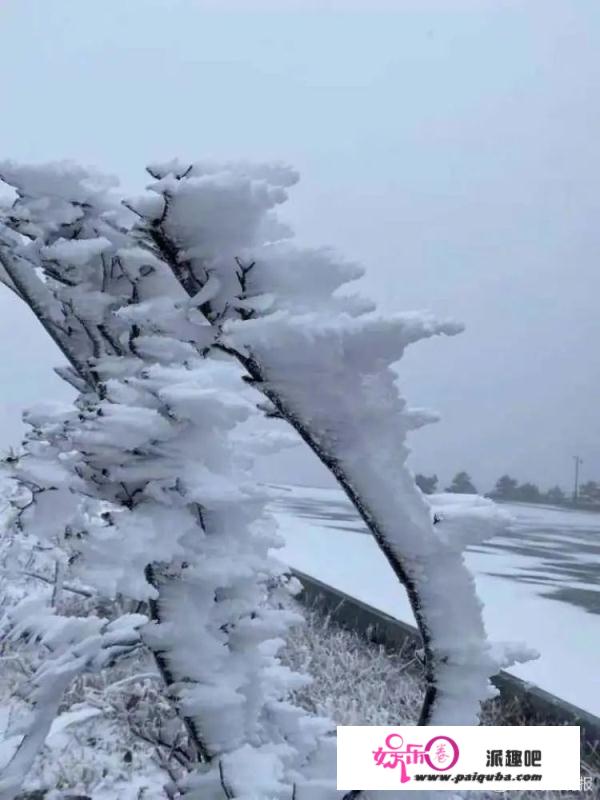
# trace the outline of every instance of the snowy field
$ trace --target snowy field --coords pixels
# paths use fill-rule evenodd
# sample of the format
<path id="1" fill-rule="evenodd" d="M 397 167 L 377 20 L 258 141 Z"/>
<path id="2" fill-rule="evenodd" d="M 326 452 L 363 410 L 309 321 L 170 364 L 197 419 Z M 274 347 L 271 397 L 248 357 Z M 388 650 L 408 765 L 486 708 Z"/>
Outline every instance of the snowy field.
<path id="1" fill-rule="evenodd" d="M 540 652 L 539 660 L 510 668 L 510 672 L 600 717 L 600 684 L 597 659 L 597 645 L 600 633 L 600 514 L 518 504 L 505 504 L 516 521 L 508 533 L 489 542 L 469 549 L 466 560 L 475 575 L 480 595 L 485 605 L 484 616 L 491 639 L 497 641 L 523 641 Z M 405 594 L 382 555 L 343 494 L 338 490 L 283 486 L 277 488 L 278 497 L 272 504 L 286 542 L 280 557 L 290 565 L 401 620 L 414 624 Z"/>

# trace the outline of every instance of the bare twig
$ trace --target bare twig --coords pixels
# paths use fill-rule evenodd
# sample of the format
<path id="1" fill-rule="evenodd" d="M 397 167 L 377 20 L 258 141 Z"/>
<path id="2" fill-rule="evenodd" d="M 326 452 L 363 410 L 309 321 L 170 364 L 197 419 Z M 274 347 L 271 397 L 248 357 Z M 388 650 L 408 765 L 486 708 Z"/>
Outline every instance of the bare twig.
<path id="1" fill-rule="evenodd" d="M 77 587 L 72 584 L 66 583 L 62 583 L 62 589 L 66 591 L 80 595 L 84 597 L 90 598 L 94 596 L 91 591 Z M 43 575 L 26 570 L 20 570 L 17 574 L 34 579 L 36 579 L 51 585 L 55 584 L 55 579 L 49 578 Z M 3 574 L 16 574 L 8 570 L 4 569 L 0 571 Z"/>

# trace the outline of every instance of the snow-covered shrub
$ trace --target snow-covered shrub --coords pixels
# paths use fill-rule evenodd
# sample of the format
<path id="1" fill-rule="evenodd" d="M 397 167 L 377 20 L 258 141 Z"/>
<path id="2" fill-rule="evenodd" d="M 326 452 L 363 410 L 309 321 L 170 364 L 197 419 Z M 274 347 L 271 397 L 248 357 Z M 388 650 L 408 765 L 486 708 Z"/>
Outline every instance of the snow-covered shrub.
<path id="1" fill-rule="evenodd" d="M 463 561 L 463 548 L 475 538 L 487 537 L 503 521 L 494 513 L 452 508 L 455 536 L 449 538 L 434 526 L 431 508 L 407 466 L 407 433 L 436 419 L 429 411 L 409 408 L 399 389 L 393 367 L 409 345 L 438 334 L 455 335 L 462 327 L 451 321 L 438 321 L 426 312 L 381 315 L 372 303 L 347 291 L 348 285 L 363 275 L 362 269 L 325 249 L 304 249 L 290 242 L 290 231 L 277 219 L 276 210 L 298 178 L 294 171 L 282 165 L 171 163 L 148 168 L 154 180 L 146 194 L 127 203 L 140 219 L 136 227 L 141 241 L 168 264 L 196 310 L 214 327 L 216 346 L 243 365 L 246 381 L 264 395 L 266 413 L 286 420 L 336 478 L 371 532 L 407 593 L 423 640 L 427 669 L 427 688 L 419 723 L 473 724 L 478 718 L 480 702 L 492 692 L 489 679 L 508 658 L 488 644 L 474 583 Z M 516 657 L 528 658 L 527 652 L 513 651 Z"/>
<path id="2" fill-rule="evenodd" d="M 107 182 L 74 167 L 21 168 L 5 163 L 0 169 L 3 179 L 17 191 L 17 200 L 0 225 L 0 278 L 28 305 L 64 353 L 69 364 L 58 372 L 79 391 L 74 405 L 39 404 L 24 417 L 30 427 L 21 454 L 7 461 L 17 488 L 13 501 L 15 531 L 46 548 L 56 566 L 47 592 L 7 607 L 2 620 L 2 635 L 43 644 L 48 653 L 30 679 L 32 708 L 29 718 L 14 733 L 22 738 L 0 777 L 0 798 L 12 798 L 44 741 L 70 682 L 84 672 L 103 669 L 141 645 L 149 648 L 195 748 L 195 764 L 179 789 L 188 798 L 309 798 L 322 789 L 331 796 L 334 745 L 328 721 L 310 716 L 290 702 L 288 694 L 305 680 L 280 664 L 277 654 L 297 616 L 277 599 L 288 591 L 283 569 L 268 553 L 278 542 L 272 521 L 264 512 L 265 495 L 246 479 L 247 452 L 239 464 L 232 442 L 236 431 L 257 409 L 240 387 L 238 366 L 214 346 L 216 332 L 189 300 L 166 264 L 130 235 L 130 214 L 115 201 Z M 74 615 L 60 604 L 67 580 L 107 601 L 113 618 Z"/>

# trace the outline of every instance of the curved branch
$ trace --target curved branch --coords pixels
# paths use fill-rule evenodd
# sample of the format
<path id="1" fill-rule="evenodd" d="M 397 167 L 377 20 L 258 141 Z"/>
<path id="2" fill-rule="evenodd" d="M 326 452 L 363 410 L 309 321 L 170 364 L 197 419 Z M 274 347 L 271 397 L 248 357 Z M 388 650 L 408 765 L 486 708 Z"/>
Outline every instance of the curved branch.
<path id="1" fill-rule="evenodd" d="M 357 487 L 354 477 L 333 450 L 320 441 L 311 428 L 310 423 L 300 418 L 286 399 L 268 382 L 264 366 L 254 354 L 245 354 L 218 343 L 219 348 L 238 360 L 247 372 L 246 381 L 262 392 L 271 403 L 277 415 L 287 421 L 324 465 L 334 476 L 372 535 L 400 583 L 405 587 L 410 605 L 423 643 L 426 687 L 418 724 L 423 725 L 431 724 L 439 699 L 440 675 L 447 657 L 435 650 L 432 626 L 423 597 L 426 590 L 427 576 L 422 575 L 417 565 L 410 565 L 411 557 L 402 557 L 398 543 L 392 542 L 386 531 L 386 526 L 375 508 L 368 504 Z M 190 263 L 179 257 L 178 247 L 165 230 L 155 223 L 148 232 L 161 254 L 188 295 L 193 295 L 202 288 L 193 274 Z M 455 622 L 460 618 L 460 610 L 457 605 L 450 602 L 449 612 Z M 206 318 L 212 325 L 216 324 L 211 309 L 200 308 Z M 362 462 L 361 470 L 368 470 L 368 464 Z M 467 585 L 467 594 L 472 588 Z M 467 582 L 469 576 L 463 575 Z"/>
<path id="2" fill-rule="evenodd" d="M 422 640 L 424 654 L 426 691 L 417 725 L 426 725 L 430 722 L 437 693 L 437 685 L 434 653 L 432 645 L 432 637 L 421 598 L 417 580 L 411 575 L 393 549 L 375 512 L 364 500 L 353 484 L 352 478 L 333 453 L 327 451 L 314 435 L 308 426 L 303 423 L 276 392 L 268 388 L 259 365 L 253 357 L 247 357 L 237 353 L 238 358 L 246 369 L 258 389 L 271 401 L 277 412 L 278 417 L 286 420 L 294 429 L 328 470 L 332 473 L 370 532 L 383 553 L 400 583 L 405 587 L 410 605 Z"/>

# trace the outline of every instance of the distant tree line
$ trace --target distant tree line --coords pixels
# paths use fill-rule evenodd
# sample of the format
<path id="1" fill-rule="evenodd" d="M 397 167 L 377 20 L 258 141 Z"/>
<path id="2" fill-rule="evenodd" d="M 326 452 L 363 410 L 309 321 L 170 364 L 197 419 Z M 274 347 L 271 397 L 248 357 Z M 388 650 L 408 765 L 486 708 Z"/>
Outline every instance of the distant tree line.
<path id="1" fill-rule="evenodd" d="M 579 488 L 575 499 L 572 494 L 566 493 L 560 486 L 556 485 L 545 491 L 541 490 L 536 484 L 529 482 L 522 483 L 505 473 L 497 481 L 492 491 L 486 493 L 486 496 L 499 501 L 508 501 L 584 507 L 600 509 L 600 482 L 592 480 L 585 482 Z M 451 493 L 472 494 L 479 493 L 470 476 L 466 471 L 458 471 L 449 485 L 442 490 Z M 426 494 L 432 494 L 438 491 L 438 475 L 427 476 L 422 474 L 416 474 L 415 479 L 420 489 Z"/>

